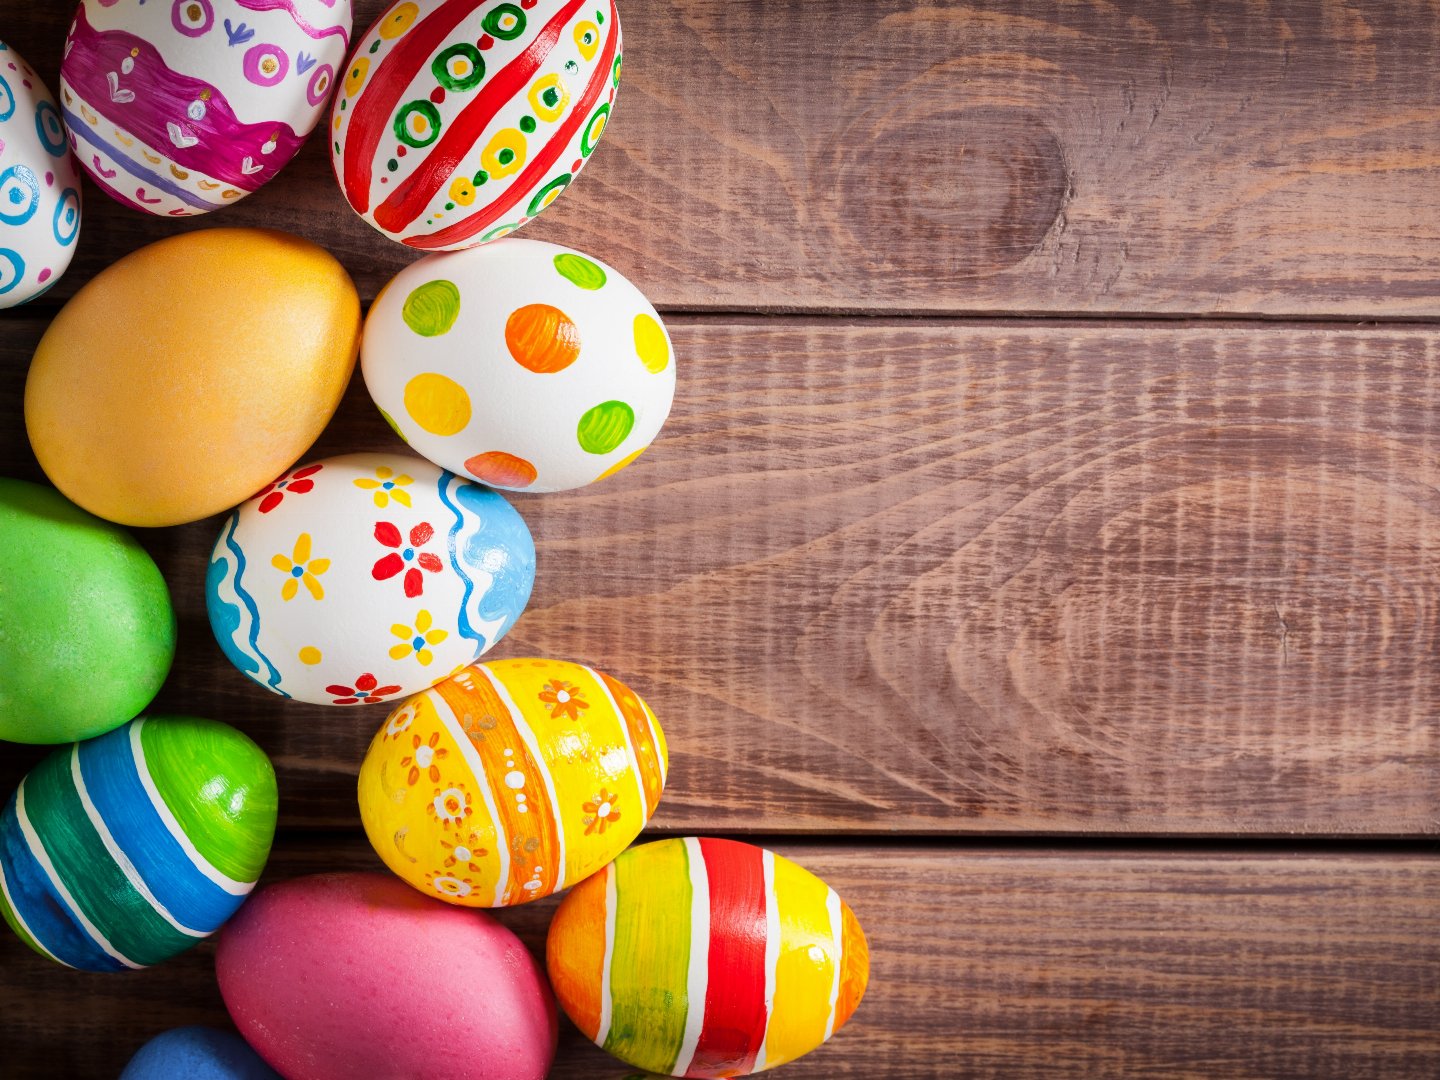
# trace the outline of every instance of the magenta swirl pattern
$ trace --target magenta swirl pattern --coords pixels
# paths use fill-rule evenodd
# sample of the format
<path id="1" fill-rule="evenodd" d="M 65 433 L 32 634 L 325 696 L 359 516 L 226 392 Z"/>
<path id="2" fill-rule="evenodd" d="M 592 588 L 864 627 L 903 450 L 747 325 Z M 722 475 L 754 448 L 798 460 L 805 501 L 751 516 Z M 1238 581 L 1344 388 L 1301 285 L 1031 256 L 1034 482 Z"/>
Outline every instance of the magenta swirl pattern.
<path id="1" fill-rule="evenodd" d="M 81 0 L 70 30 L 61 71 L 60 98 L 72 148 L 94 180 L 118 201 L 156 215 L 185 216 L 209 212 L 239 200 L 268 182 L 296 153 L 325 110 L 348 44 L 352 20 L 349 0 Z"/>

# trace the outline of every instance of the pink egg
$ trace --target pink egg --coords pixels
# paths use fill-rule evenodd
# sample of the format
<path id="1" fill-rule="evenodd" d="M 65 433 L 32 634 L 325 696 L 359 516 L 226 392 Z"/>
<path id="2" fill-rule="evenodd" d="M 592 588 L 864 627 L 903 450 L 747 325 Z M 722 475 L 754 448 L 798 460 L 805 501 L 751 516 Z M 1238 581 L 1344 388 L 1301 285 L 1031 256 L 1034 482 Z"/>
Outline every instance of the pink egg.
<path id="1" fill-rule="evenodd" d="M 557 1043 L 557 1008 L 541 967 L 512 932 L 488 914 L 428 899 L 393 877 L 363 873 L 335 873 L 302 878 L 266 887 L 248 901 L 222 934 L 215 959 L 218 982 L 227 1007 L 240 1032 L 267 1061 L 291 1080 L 346 1080 L 361 1076 L 447 1077 L 480 1080 L 541 1080 L 549 1070 Z"/>

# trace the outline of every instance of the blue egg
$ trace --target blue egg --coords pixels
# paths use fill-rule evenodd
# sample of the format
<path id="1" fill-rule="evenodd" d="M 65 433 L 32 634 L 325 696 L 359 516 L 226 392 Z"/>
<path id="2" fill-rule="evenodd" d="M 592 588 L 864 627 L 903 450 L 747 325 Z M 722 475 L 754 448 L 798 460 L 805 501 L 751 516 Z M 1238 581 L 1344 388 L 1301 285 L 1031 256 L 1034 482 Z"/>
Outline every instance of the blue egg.
<path id="1" fill-rule="evenodd" d="M 242 1039 L 234 1033 L 198 1026 L 167 1030 L 146 1043 L 134 1056 L 121 1075 L 120 1080 L 280 1080 L 279 1075 Z"/>

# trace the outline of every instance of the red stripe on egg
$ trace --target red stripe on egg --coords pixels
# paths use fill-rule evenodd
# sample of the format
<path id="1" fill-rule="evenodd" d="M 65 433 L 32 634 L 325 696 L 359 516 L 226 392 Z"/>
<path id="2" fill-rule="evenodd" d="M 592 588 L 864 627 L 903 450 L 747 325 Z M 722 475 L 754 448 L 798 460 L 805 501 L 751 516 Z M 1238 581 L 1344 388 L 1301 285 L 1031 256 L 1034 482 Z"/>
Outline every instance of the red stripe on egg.
<path id="1" fill-rule="evenodd" d="M 356 211 L 363 214 L 369 209 L 371 176 L 376 153 L 381 140 L 391 129 L 390 119 L 409 85 L 459 23 L 484 4 L 487 0 L 452 0 L 421 21 L 400 38 L 380 62 L 353 102 L 344 146 L 343 185 L 347 199 Z M 342 72 L 342 89 L 332 110 L 332 116 L 344 96 Z M 357 48 L 356 58 L 368 56 Z M 367 33 L 362 46 L 371 36 Z"/>
<path id="2" fill-rule="evenodd" d="M 483 210 L 435 233 L 404 237 L 402 243 L 413 247 L 434 250 L 465 241 L 510 213 L 519 202 L 532 195 L 532 189 L 569 146 L 609 83 L 619 39 L 618 23 L 614 23 L 616 31 L 609 35 L 604 53 L 581 100 L 574 108 L 564 124 L 507 190 L 506 195 L 498 199 Z M 612 21 L 616 19 L 613 2 L 610 7 Z"/>
<path id="3" fill-rule="evenodd" d="M 748 844 L 702 837 L 699 841 L 705 864 L 709 891 L 710 935 L 707 984 L 703 1028 L 685 1076 L 706 1078 L 742 1075 L 752 1072 L 766 1033 L 766 988 L 767 900 L 762 849 Z"/>
<path id="4" fill-rule="evenodd" d="M 407 227 L 424 212 L 442 185 L 450 180 L 500 109 L 521 93 L 557 43 L 564 28 L 584 5 L 584 0 L 571 0 L 544 28 L 519 56 L 486 81 L 478 94 L 444 130 L 439 142 L 414 171 L 401 182 L 375 211 L 375 220 L 383 230 L 394 233 Z M 525 173 L 512 188 L 524 182 Z"/>

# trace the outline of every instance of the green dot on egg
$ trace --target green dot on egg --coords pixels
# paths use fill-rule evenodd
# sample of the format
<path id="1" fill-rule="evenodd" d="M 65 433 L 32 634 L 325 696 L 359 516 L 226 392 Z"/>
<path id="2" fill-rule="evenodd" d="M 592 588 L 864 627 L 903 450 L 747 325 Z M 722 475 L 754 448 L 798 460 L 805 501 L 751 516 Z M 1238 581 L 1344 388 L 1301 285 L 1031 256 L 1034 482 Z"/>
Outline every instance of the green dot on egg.
<path id="1" fill-rule="evenodd" d="M 520 119 L 519 124 L 520 129 L 526 133 L 533 133 L 536 129 L 537 124 L 534 117 L 527 115 Z"/>
<path id="2" fill-rule="evenodd" d="M 460 294 L 457 286 L 448 280 L 436 279 L 416 287 L 407 297 L 402 308 L 402 319 L 413 331 L 422 336 L 431 337 L 446 334 L 453 326 L 460 311 Z"/>
<path id="3" fill-rule="evenodd" d="M 622 444 L 633 428 L 635 419 L 633 408 L 623 401 L 611 400 L 594 406 L 583 415 L 577 427 L 577 438 L 580 445 L 586 452 L 594 454 L 608 454 Z"/>

